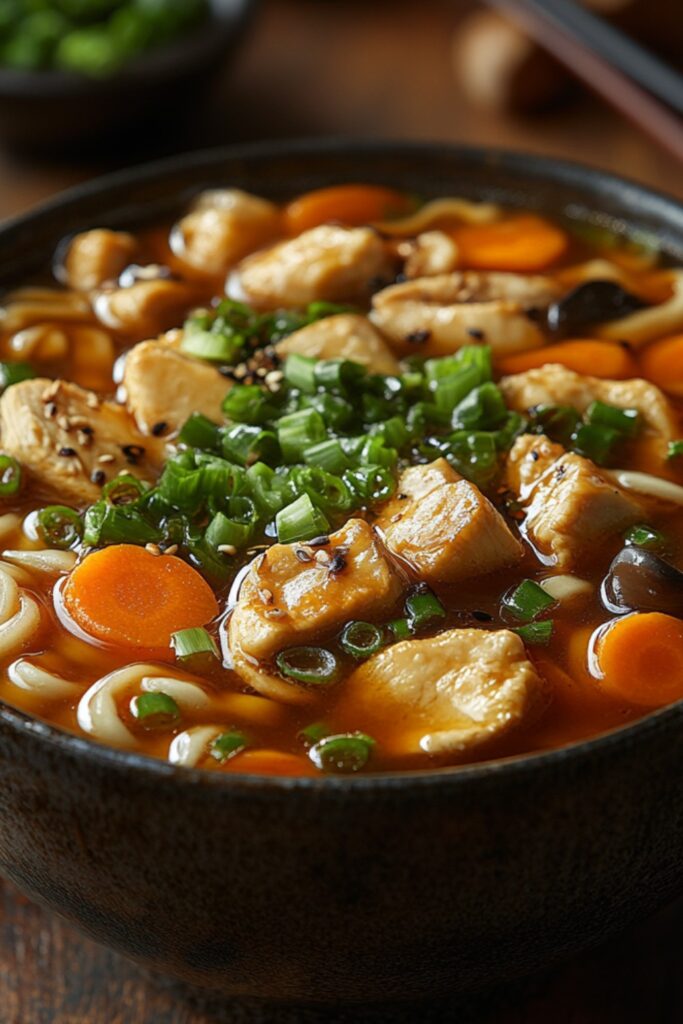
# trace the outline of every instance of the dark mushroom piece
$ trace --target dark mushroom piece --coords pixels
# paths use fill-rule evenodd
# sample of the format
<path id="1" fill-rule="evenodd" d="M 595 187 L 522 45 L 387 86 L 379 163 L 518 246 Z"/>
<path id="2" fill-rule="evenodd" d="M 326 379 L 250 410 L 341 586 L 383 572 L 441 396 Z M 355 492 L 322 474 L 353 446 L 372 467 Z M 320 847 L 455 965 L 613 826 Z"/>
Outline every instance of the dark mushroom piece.
<path id="1" fill-rule="evenodd" d="M 552 332 L 559 335 L 573 335 L 590 326 L 621 318 L 646 307 L 646 303 L 636 296 L 628 292 L 617 283 L 609 280 L 593 280 L 580 284 L 548 307 L 546 314 L 547 327 Z"/>
<path id="2" fill-rule="evenodd" d="M 683 618 L 683 572 L 651 552 L 632 546 L 624 548 L 612 561 L 608 574 L 602 583 L 601 592 L 602 603 L 611 613 L 622 614 L 629 611 L 657 611 Z"/>

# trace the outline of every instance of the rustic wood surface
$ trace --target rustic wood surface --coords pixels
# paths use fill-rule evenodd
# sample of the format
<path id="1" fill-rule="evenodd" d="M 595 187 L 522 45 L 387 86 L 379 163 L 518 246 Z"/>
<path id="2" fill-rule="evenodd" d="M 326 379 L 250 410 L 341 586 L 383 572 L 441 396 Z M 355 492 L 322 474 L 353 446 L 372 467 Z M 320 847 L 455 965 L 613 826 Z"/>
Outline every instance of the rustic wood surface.
<path id="1" fill-rule="evenodd" d="M 683 179 L 675 164 L 589 95 L 563 110 L 529 120 L 483 114 L 467 105 L 458 92 L 451 69 L 451 37 L 460 12 L 468 4 L 375 0 L 371 3 L 325 0 L 273 0 L 266 2 L 254 30 L 211 107 L 196 116 L 182 135 L 148 133 L 111 153 L 40 161 L 0 151 L 0 218 L 16 214 L 61 189 L 103 171 L 164 153 L 222 142 L 259 138 L 328 134 L 449 140 L 511 147 L 579 159 L 683 196 Z M 257 1019 L 257 1010 L 240 1010 L 171 989 L 162 981 L 145 977 L 125 961 L 85 940 L 72 928 L 27 901 L 9 885 L 0 883 L 0 1024 L 208 1024 Z M 457 1020 L 504 1024 L 676 1024 L 683 1019 L 683 904 L 675 904 L 626 935 L 550 975 L 458 1013 Z M 335 1019 L 362 1022 L 376 1018 L 369 1010 L 321 1017 L 329 1024 Z M 303 1014 L 293 1012 L 268 1015 L 273 1024 L 304 1024 Z M 424 1014 L 409 1013 L 405 1019 L 425 1021 Z M 453 1012 L 444 1010 L 444 1019 L 457 1019 Z"/>

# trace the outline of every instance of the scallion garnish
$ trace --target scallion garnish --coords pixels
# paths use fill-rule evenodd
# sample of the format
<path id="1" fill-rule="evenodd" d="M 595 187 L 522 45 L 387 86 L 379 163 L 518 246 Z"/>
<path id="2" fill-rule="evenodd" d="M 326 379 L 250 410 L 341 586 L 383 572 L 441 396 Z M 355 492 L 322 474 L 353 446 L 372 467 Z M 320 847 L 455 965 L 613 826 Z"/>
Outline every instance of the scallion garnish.
<path id="1" fill-rule="evenodd" d="M 547 594 L 539 584 L 529 578 L 519 584 L 514 590 L 503 598 L 503 607 L 516 619 L 523 622 L 528 622 L 532 620 L 555 603 L 552 597 Z"/>
<path id="2" fill-rule="evenodd" d="M 654 528 L 644 524 L 636 524 L 624 533 L 624 539 L 627 545 L 648 548 L 658 548 L 664 545 L 664 537 L 662 533 Z"/>
<path id="3" fill-rule="evenodd" d="M 340 645 L 345 652 L 357 658 L 366 658 L 377 652 L 383 646 L 384 640 L 382 629 L 371 623 L 359 620 L 355 620 L 345 626 L 340 639 Z"/>
<path id="4" fill-rule="evenodd" d="M 84 519 L 83 541 L 86 546 L 98 546 L 102 544 L 115 543 L 145 544 L 158 542 L 163 539 L 162 531 L 147 521 L 138 510 L 127 506 L 113 506 L 102 500 L 87 509 Z"/>
<path id="5" fill-rule="evenodd" d="M 237 729 L 231 729 L 215 738 L 210 745 L 210 753 L 213 758 L 221 763 L 230 759 L 243 750 L 248 746 L 248 739 L 246 735 Z"/>
<path id="6" fill-rule="evenodd" d="M 669 442 L 667 454 L 667 459 L 672 459 L 680 457 L 683 457 L 683 439 L 678 439 Z"/>
<path id="7" fill-rule="evenodd" d="M 365 734 L 359 732 L 327 736 L 316 743 L 309 749 L 309 756 L 311 760 L 319 770 L 327 772 L 354 773 L 363 769 L 369 761 L 375 746 L 375 740 Z"/>
<path id="8" fill-rule="evenodd" d="M 194 411 L 184 424 L 177 439 L 183 444 L 192 447 L 207 450 L 212 450 L 218 447 L 220 440 L 220 428 L 212 420 L 200 413 Z"/>
<path id="9" fill-rule="evenodd" d="M 315 371 L 316 359 L 311 357 L 296 353 L 287 356 L 284 367 L 284 376 L 287 383 L 292 387 L 306 394 L 313 394 L 316 390 Z"/>
<path id="10" fill-rule="evenodd" d="M 175 700 L 164 692 L 148 692 L 135 697 L 131 703 L 131 711 L 134 717 L 148 725 L 165 725 L 180 719 L 180 710 Z"/>
<path id="11" fill-rule="evenodd" d="M 148 489 L 148 485 L 128 473 L 122 473 L 107 483 L 102 489 L 101 497 L 113 505 L 125 505 L 132 504 L 142 497 Z"/>
<path id="12" fill-rule="evenodd" d="M 0 393 L 12 386 L 23 381 L 34 378 L 36 374 L 32 367 L 28 363 L 22 362 L 0 362 Z"/>
<path id="13" fill-rule="evenodd" d="M 334 438 L 316 444 L 306 449 L 303 453 L 303 458 L 308 465 L 322 469 L 329 473 L 339 476 L 352 465 L 344 451 L 338 438 Z"/>
<path id="14" fill-rule="evenodd" d="M 204 627 L 195 627 L 178 631 L 172 634 L 171 641 L 177 660 L 183 662 L 195 657 L 208 655 L 218 658 L 218 651 L 215 641 Z"/>
<path id="15" fill-rule="evenodd" d="M 294 463 L 300 461 L 305 451 L 313 445 L 326 440 L 327 436 L 327 430 L 322 416 L 315 409 L 309 408 L 281 417 L 277 423 L 277 436 L 284 461 L 290 463 Z"/>
<path id="16" fill-rule="evenodd" d="M 398 641 L 409 639 L 413 634 L 413 630 L 407 618 L 399 618 L 388 623 L 388 628 L 391 632 L 395 640 Z"/>
<path id="17" fill-rule="evenodd" d="M 638 410 L 615 407 L 597 400 L 588 407 L 585 416 L 586 422 L 593 425 L 611 428 L 627 438 L 634 438 L 639 432 L 641 425 L 641 417 Z"/>
<path id="18" fill-rule="evenodd" d="M 419 631 L 440 622 L 446 616 L 446 611 L 442 603 L 426 584 L 418 584 L 408 596 L 405 603 L 405 610 L 409 626 L 412 631 Z"/>
<path id="19" fill-rule="evenodd" d="M 607 426 L 586 423 L 578 427 L 573 437 L 572 448 L 577 452 L 599 465 L 605 465 L 609 460 L 616 444 L 623 436 L 619 431 Z"/>
<path id="20" fill-rule="evenodd" d="M 280 543 L 288 543 L 305 540 L 325 534 L 329 529 L 330 523 L 320 509 L 315 506 L 308 494 L 304 494 L 278 512 L 276 516 L 276 530 Z"/>
<path id="21" fill-rule="evenodd" d="M 331 734 L 329 727 L 321 722 L 315 722 L 301 729 L 298 734 L 298 737 L 308 748 Z"/>
<path id="22" fill-rule="evenodd" d="M 64 550 L 70 549 L 77 545 L 81 540 L 83 532 L 83 523 L 80 516 L 74 509 L 65 506 L 53 505 L 44 508 L 39 511 L 37 517 L 38 529 L 43 539 L 48 546 Z"/>
<path id="23" fill-rule="evenodd" d="M 534 645 L 545 645 L 549 643 L 553 633 L 554 625 L 552 620 L 541 620 L 543 621 L 531 622 L 519 627 L 516 627 L 512 630 L 526 643 Z"/>
<path id="24" fill-rule="evenodd" d="M 333 653 L 324 648 L 312 646 L 300 646 L 287 649 L 278 653 L 275 660 L 278 669 L 283 676 L 301 683 L 324 686 L 329 685 L 337 679 L 339 665 Z"/>
<path id="25" fill-rule="evenodd" d="M 22 471 L 19 462 L 11 456 L 6 454 L 0 454 L 0 497 L 10 497 L 16 495 L 20 488 L 22 480 Z"/>

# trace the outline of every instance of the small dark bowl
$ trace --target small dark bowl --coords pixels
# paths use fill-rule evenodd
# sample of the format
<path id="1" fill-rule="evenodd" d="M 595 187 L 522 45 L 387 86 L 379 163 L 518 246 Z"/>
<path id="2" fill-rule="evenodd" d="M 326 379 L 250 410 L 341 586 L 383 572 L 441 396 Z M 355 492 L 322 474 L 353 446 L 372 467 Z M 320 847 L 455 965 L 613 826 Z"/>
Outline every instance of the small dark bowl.
<path id="1" fill-rule="evenodd" d="M 230 996 L 300 1003 L 409 1001 L 467 993 L 550 965 L 644 916 L 679 890 L 683 879 L 683 702 L 595 740 L 536 755 L 458 769 L 379 776 L 290 779 L 230 776 L 183 769 L 72 737 L 7 706 L 0 706 L 0 870 L 27 893 L 99 940 L 151 968 Z M 173 210 L 204 185 L 231 184 L 278 198 L 315 186 L 351 180 L 380 182 L 426 194 L 461 194 L 559 214 L 594 216 L 655 233 L 670 258 L 683 259 L 683 205 L 629 182 L 579 166 L 528 156 L 427 145 L 342 142 L 239 148 L 204 154 L 121 174 L 76 190 L 0 230 L 0 286 L 41 267 L 62 235 L 93 224 L 126 225 Z"/>
<path id="2" fill-rule="evenodd" d="M 146 53 L 110 76 L 100 79 L 57 71 L 24 71 L 0 67 L 0 136 L 6 142 L 23 149 L 50 151 L 68 149 L 85 140 L 91 149 L 112 133 L 118 138 L 123 129 L 139 130 L 151 116 L 162 112 L 171 123 L 195 104 L 220 70 L 225 67 L 241 40 L 258 0 L 211 0 L 211 12 L 203 22 L 181 39 Z"/>

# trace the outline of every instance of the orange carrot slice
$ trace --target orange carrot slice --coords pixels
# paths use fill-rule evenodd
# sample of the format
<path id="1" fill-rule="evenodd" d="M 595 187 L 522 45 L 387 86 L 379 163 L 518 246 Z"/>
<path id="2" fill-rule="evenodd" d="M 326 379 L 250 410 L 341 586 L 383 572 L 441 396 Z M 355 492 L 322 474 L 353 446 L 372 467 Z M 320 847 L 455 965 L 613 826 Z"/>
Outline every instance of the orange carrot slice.
<path id="1" fill-rule="evenodd" d="M 568 245 L 568 237 L 559 227 L 534 214 L 523 214 L 490 224 L 480 225 L 464 225 L 453 230 L 452 235 L 459 248 L 460 259 L 463 266 L 476 269 L 528 272 L 539 271 L 552 265 L 562 256 Z"/>
<path id="2" fill-rule="evenodd" d="M 683 334 L 665 338 L 646 346 L 639 355 L 641 373 L 664 390 L 676 396 L 683 398 Z"/>
<path id="3" fill-rule="evenodd" d="M 219 608 L 212 590 L 199 573 L 181 559 L 170 556 L 157 556 L 140 547 L 125 544 L 108 547 L 90 554 L 71 573 L 63 590 L 64 606 L 75 623 L 87 634 L 99 640 L 122 647 L 142 649 L 162 657 L 170 656 L 171 637 L 174 632 L 187 628 L 203 626 L 217 615 Z"/>
<path id="4" fill-rule="evenodd" d="M 540 367 L 548 363 L 558 363 L 579 373 L 610 379 L 623 379 L 638 376 L 638 366 L 632 354 L 618 343 L 588 339 L 570 340 L 510 356 L 498 361 L 497 367 L 503 374 L 514 374 Z"/>
<path id="5" fill-rule="evenodd" d="M 602 689 L 613 696 L 635 705 L 650 708 L 660 707 L 683 698 L 683 620 L 658 612 L 634 613 L 617 620 L 605 630 L 596 645 L 597 665 L 602 675 L 599 682 Z"/>
<path id="6" fill-rule="evenodd" d="M 285 209 L 285 222 L 289 233 L 295 235 L 329 221 L 336 221 L 349 226 L 362 225 L 407 213 L 413 209 L 415 203 L 410 196 L 394 190 L 372 185 L 350 184 L 319 189 L 305 194 L 291 202 Z"/>
<path id="7" fill-rule="evenodd" d="M 228 771 L 237 773 L 271 775 L 286 777 L 311 776 L 317 774 L 315 769 L 309 760 L 293 754 L 270 749 L 247 750 L 226 762 L 223 768 Z"/>

